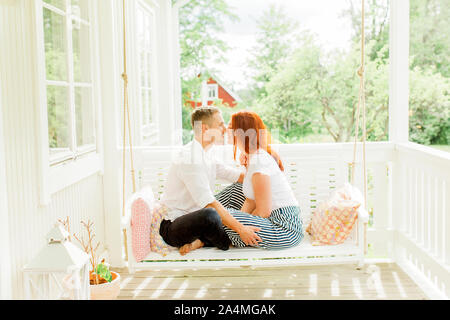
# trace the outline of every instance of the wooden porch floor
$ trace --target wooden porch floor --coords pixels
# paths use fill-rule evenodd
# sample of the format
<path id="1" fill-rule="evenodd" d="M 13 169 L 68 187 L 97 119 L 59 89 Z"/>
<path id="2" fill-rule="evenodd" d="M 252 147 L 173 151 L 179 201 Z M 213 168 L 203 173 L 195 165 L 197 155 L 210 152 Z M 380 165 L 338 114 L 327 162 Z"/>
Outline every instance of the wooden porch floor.
<path id="1" fill-rule="evenodd" d="M 179 299 L 186 300 L 259 300 L 269 299 L 274 300 L 329 299 L 349 299 L 353 300 L 368 299 L 423 300 L 427 298 L 420 288 L 395 264 L 391 263 L 367 264 L 362 270 L 357 270 L 354 265 L 336 265 L 289 267 L 244 267 L 229 269 L 201 269 L 139 271 L 132 275 L 123 270 L 117 270 L 121 275 L 121 291 L 118 299 L 173 300 Z"/>

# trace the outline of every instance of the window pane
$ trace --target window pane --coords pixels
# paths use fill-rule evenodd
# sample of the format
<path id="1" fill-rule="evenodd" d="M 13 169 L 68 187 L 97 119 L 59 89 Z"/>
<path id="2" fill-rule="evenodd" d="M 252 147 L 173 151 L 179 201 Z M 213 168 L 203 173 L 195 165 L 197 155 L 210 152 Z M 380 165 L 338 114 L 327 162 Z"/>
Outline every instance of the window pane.
<path id="1" fill-rule="evenodd" d="M 92 92 L 91 88 L 77 87 L 75 90 L 76 118 L 77 144 L 78 147 L 80 147 L 88 145 L 92 145 L 96 143 L 95 126 L 95 115 L 92 102 Z"/>
<path id="2" fill-rule="evenodd" d="M 49 142 L 50 154 L 52 155 L 59 152 L 68 151 L 70 148 L 70 110 L 68 100 L 68 87 L 51 86 L 47 86 L 47 101 L 48 123 Z"/>
<path id="3" fill-rule="evenodd" d="M 64 17 L 45 8 L 43 14 L 45 52 L 46 60 L 46 72 L 47 80 L 54 80 L 67 81 L 67 59 L 65 27 L 65 19 Z"/>
<path id="4" fill-rule="evenodd" d="M 152 111 L 153 110 L 152 105 L 152 97 L 151 90 L 147 90 L 148 112 L 148 118 L 147 118 L 149 123 L 153 122 Z"/>
<path id="5" fill-rule="evenodd" d="M 65 11 L 65 0 L 44 0 L 44 2 L 49 4 L 57 8 Z"/>
<path id="6" fill-rule="evenodd" d="M 141 75 L 141 87 L 151 88 L 151 63 L 152 59 L 151 44 L 151 32 L 150 26 L 151 16 L 143 10 L 140 10 L 138 16 L 138 37 L 139 41 L 140 61 L 140 68 L 139 68 Z"/>
<path id="7" fill-rule="evenodd" d="M 151 97 L 151 90 L 145 89 L 141 89 L 142 95 L 142 120 L 143 118 L 142 124 L 145 125 L 150 124 L 152 121 L 152 117 L 151 110 L 152 112 L 151 104 L 152 106 Z"/>
<path id="8" fill-rule="evenodd" d="M 218 89 L 217 86 L 213 85 L 209 85 L 208 88 L 208 98 L 212 99 L 216 99 L 218 97 L 217 90 Z"/>
<path id="9" fill-rule="evenodd" d="M 141 86 L 146 86 L 147 80 L 148 82 L 149 72 L 147 72 L 147 71 L 149 67 L 148 66 L 149 64 L 147 59 L 147 55 L 145 52 L 141 52 L 140 56 L 141 58 L 140 65 L 141 81 Z"/>
<path id="10" fill-rule="evenodd" d="M 450 2 L 446 0 L 410 0 L 410 27 L 411 31 L 410 38 L 410 112 L 409 125 L 410 141 L 434 147 L 446 151 L 450 151 L 450 31 L 448 27 L 448 22 L 450 18 Z"/>
<path id="11" fill-rule="evenodd" d="M 141 120 L 142 128 L 141 133 L 144 138 L 151 133 L 152 113 L 151 73 L 152 53 L 151 47 L 152 35 L 152 16 L 144 7 L 138 7 L 136 16 L 137 30 L 137 36 L 139 52 L 139 66 L 140 78 L 141 100 Z M 146 140 L 143 138 L 144 143 L 150 143 L 150 140 Z"/>
<path id="12" fill-rule="evenodd" d="M 90 44 L 89 27 L 77 21 L 72 21 L 73 29 L 72 33 L 74 70 L 74 78 L 75 82 L 90 82 L 91 78 L 90 51 Z"/>
<path id="13" fill-rule="evenodd" d="M 144 125 L 144 127 L 147 123 L 146 118 L 147 120 L 147 98 L 145 90 L 141 90 L 141 101 L 142 119 L 142 125 Z"/>
<path id="14" fill-rule="evenodd" d="M 146 59 L 146 63 L 147 62 L 145 71 L 147 74 L 147 81 L 145 84 L 146 87 L 151 88 L 152 85 L 151 80 L 151 73 L 152 69 L 151 68 L 152 54 L 149 50 L 147 53 Z"/>
<path id="15" fill-rule="evenodd" d="M 89 21 L 89 0 L 71 0 L 72 10 L 72 14 L 84 20 Z"/>

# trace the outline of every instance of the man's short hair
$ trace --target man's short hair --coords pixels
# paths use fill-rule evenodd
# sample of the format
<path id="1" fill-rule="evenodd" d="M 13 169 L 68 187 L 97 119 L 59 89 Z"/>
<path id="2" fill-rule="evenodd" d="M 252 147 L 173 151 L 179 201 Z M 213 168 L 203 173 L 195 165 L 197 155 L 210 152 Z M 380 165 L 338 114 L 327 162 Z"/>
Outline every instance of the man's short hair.
<path id="1" fill-rule="evenodd" d="M 200 121 L 209 124 L 209 121 L 215 113 L 220 112 L 220 111 L 221 110 L 214 106 L 202 106 L 195 109 L 194 110 L 191 115 L 191 122 L 193 129 L 194 127 L 195 122 Z"/>

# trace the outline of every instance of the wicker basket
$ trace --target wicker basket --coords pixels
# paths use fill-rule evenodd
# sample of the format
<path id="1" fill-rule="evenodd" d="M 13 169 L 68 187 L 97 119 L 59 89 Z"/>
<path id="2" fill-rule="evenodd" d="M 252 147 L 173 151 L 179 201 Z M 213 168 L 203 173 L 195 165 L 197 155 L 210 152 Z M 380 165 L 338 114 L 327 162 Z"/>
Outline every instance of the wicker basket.
<path id="1" fill-rule="evenodd" d="M 111 271 L 113 281 L 109 283 L 105 283 L 97 285 L 90 285 L 90 296 L 91 300 L 112 300 L 116 299 L 120 292 L 120 276 L 118 273 Z"/>

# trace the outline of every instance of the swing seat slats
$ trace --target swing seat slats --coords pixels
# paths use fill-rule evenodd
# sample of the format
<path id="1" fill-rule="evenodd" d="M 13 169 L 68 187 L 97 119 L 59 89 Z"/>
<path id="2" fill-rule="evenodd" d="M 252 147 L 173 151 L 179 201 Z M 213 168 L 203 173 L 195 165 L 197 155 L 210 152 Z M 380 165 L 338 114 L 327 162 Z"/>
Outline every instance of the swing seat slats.
<path id="1" fill-rule="evenodd" d="M 223 251 L 215 248 L 204 248 L 193 251 L 182 257 L 176 250 L 163 257 L 157 253 L 151 253 L 139 264 L 142 266 L 176 267 L 181 263 L 188 263 L 192 266 L 227 266 L 236 265 L 243 266 L 291 264 L 306 264 L 329 263 L 337 260 L 352 261 L 359 262 L 361 258 L 359 249 L 352 239 L 348 239 L 345 243 L 333 246 L 312 246 L 309 235 L 305 235 L 301 243 L 297 246 L 292 248 L 279 250 L 266 250 L 254 248 L 231 248 L 227 251 Z"/>

